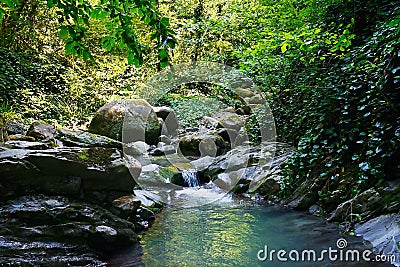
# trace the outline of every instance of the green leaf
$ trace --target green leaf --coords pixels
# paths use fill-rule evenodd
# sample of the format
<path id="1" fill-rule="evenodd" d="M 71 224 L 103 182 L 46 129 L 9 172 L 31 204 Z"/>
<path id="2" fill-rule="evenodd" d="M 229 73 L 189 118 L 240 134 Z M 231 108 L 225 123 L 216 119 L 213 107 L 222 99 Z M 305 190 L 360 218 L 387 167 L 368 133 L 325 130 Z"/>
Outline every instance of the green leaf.
<path id="1" fill-rule="evenodd" d="M 170 25 L 169 20 L 168 18 L 164 17 L 162 19 L 161 17 L 160 23 L 165 26 L 169 26 Z"/>
<path id="2" fill-rule="evenodd" d="M 165 59 L 163 58 L 168 58 L 168 55 L 165 49 L 162 49 L 158 51 L 159 56 L 160 60 Z"/>
<path id="3" fill-rule="evenodd" d="M 69 42 L 71 43 L 66 43 L 65 47 L 65 51 L 67 55 L 76 55 L 75 42 Z"/>
<path id="4" fill-rule="evenodd" d="M 0 21 L 1 21 L 4 14 L 6 14 L 5 10 L 3 10 L 0 6 Z"/>
<path id="5" fill-rule="evenodd" d="M 400 19 L 394 19 L 396 20 L 392 20 L 389 24 L 390 27 L 398 26 L 400 22 Z"/>
<path id="6" fill-rule="evenodd" d="M 59 32 L 59 37 L 62 39 L 66 39 L 68 37 L 69 33 L 68 28 L 64 26 L 64 27 L 61 28 Z"/>
<path id="7" fill-rule="evenodd" d="M 91 55 L 90 52 L 86 51 L 85 51 L 84 50 L 83 55 L 84 60 L 87 60 L 93 57 Z"/>
<path id="8" fill-rule="evenodd" d="M 137 58 L 136 59 L 135 57 L 134 62 L 135 67 L 140 67 L 141 63 L 141 60 Z"/>
<path id="9" fill-rule="evenodd" d="M 5 0 L 5 1 L 10 9 L 13 10 L 14 10 L 16 6 L 17 6 L 19 2 L 15 0 Z M 2 1 L 3 3 L 5 2 L 3 1 Z"/>
<path id="10" fill-rule="evenodd" d="M 132 65 L 134 63 L 135 59 L 136 59 L 134 54 L 133 53 L 129 53 L 128 56 L 128 65 Z"/>
<path id="11" fill-rule="evenodd" d="M 168 66 L 169 64 L 169 62 L 167 61 L 165 62 L 160 62 L 161 69 L 162 68 L 164 68 Z"/>
<path id="12" fill-rule="evenodd" d="M 281 52 L 284 53 L 286 52 L 288 47 L 288 43 L 284 42 L 286 43 L 283 43 L 282 47 L 281 45 Z"/>
<path id="13" fill-rule="evenodd" d="M 48 8 L 52 8 L 54 5 L 54 4 L 53 0 L 47 0 L 47 4 Z"/>

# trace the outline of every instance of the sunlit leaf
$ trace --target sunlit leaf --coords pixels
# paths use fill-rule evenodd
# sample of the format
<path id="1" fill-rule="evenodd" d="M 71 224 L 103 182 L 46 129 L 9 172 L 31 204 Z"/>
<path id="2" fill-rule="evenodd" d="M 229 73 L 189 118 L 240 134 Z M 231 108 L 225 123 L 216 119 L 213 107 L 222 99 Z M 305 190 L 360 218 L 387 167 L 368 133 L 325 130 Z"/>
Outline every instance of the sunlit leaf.
<path id="1" fill-rule="evenodd" d="M 284 53 L 286 52 L 288 47 L 288 43 L 284 43 L 281 47 L 281 52 Z"/>

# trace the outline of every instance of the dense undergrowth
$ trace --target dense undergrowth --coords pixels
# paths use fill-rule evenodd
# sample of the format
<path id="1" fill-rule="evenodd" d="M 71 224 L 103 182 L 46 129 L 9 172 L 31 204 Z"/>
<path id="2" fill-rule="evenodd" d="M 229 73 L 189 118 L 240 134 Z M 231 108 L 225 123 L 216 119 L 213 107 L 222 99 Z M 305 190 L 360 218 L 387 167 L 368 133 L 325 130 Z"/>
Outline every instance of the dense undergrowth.
<path id="1" fill-rule="evenodd" d="M 331 199 L 348 199 L 377 183 L 387 180 L 393 180 L 400 177 L 400 156 L 398 148 L 400 144 L 400 70 L 399 66 L 400 32 L 399 24 L 400 6 L 392 1 L 369 2 L 357 1 L 348 1 L 332 7 L 332 9 L 349 10 L 349 5 L 355 12 L 334 13 L 327 21 L 349 21 L 355 16 L 351 30 L 354 34 L 351 45 L 338 57 L 325 58 L 326 63 L 311 73 L 308 79 L 313 79 L 307 84 L 301 84 L 273 95 L 272 104 L 281 135 L 286 140 L 292 140 L 297 145 L 298 151 L 289 163 L 285 187 L 282 193 L 286 196 L 308 177 L 325 176 L 330 177 L 319 193 L 321 199 L 329 208 Z"/>
<path id="2" fill-rule="evenodd" d="M 170 18 L 169 22 L 176 35 L 178 45 L 171 53 L 170 63 L 174 64 L 190 61 L 216 61 L 239 68 L 253 79 L 265 94 L 275 117 L 279 141 L 288 142 L 298 150 L 288 163 L 281 194 L 284 198 L 304 181 L 316 177 L 330 177 L 320 191 L 321 201 L 329 207 L 329 201 L 334 198 L 349 199 L 363 190 L 383 181 L 400 178 L 400 54 L 400 4 L 396 1 L 330 0 L 326 1 L 314 0 L 280 1 L 265 0 L 215 1 L 198 0 L 182 1 L 157 1 L 160 13 Z M 95 19 L 91 19 L 92 25 L 86 34 L 95 62 L 64 55 L 62 45 L 58 40 L 57 24 L 53 22 L 55 15 L 39 5 L 34 11 L 28 8 L 13 16 L 21 18 L 31 13 L 31 22 L 41 19 L 47 23 L 32 23 L 27 27 L 22 19 L 18 20 L 19 35 L 10 35 L 10 25 L 3 23 L 0 34 L 3 38 L 0 53 L 0 95 L 3 117 L 12 116 L 17 119 L 40 119 L 53 120 L 60 124 L 73 124 L 89 120 L 94 111 L 106 102 L 116 98 L 134 96 L 135 90 L 161 66 L 157 61 L 158 55 L 149 56 L 140 69 L 127 64 L 126 51 L 118 47 L 101 49 L 104 30 Z M 176 106 L 191 102 L 186 106 L 196 114 L 205 104 L 171 94 L 163 102 Z M 137 23 L 137 31 L 143 34 L 142 41 L 150 40 L 150 35 L 141 23 Z M 195 119 L 186 119 L 185 124 L 193 123 Z"/>

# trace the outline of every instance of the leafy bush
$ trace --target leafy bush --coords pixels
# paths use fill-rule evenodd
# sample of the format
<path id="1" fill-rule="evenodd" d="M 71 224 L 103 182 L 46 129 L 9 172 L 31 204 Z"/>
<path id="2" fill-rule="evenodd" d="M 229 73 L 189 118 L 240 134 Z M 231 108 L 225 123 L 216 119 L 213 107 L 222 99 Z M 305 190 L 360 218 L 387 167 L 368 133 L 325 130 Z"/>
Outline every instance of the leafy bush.
<path id="1" fill-rule="evenodd" d="M 181 128 L 191 127 L 195 127 L 199 126 L 200 120 L 203 116 L 209 116 L 222 108 L 227 106 L 218 99 L 214 97 L 207 96 L 197 95 L 188 96 L 179 94 L 169 93 L 164 98 L 159 101 L 159 104 L 167 105 L 174 109 L 176 113 Z"/>
<path id="2" fill-rule="evenodd" d="M 4 50 L 0 50 L 0 97 L 2 102 L 7 102 L 16 112 L 20 113 L 23 118 L 44 119 L 58 119 L 62 120 L 64 116 L 68 116 L 68 106 L 62 105 L 64 96 L 67 89 L 65 81 L 61 78 L 61 74 L 66 71 L 62 66 L 56 65 L 50 65 L 46 66 L 33 63 L 29 63 L 22 57 Z"/>
<path id="3" fill-rule="evenodd" d="M 320 68 L 312 72 L 313 84 L 294 85 L 290 90 L 281 90 L 274 94 L 272 101 L 274 112 L 283 138 L 291 138 L 298 146 L 298 151 L 290 162 L 283 194 L 288 194 L 311 175 L 329 178 L 319 193 L 324 201 L 334 194 L 339 194 L 342 198 L 347 199 L 383 180 L 400 178 L 399 144 L 400 126 L 400 96 L 398 88 L 400 72 L 398 54 L 400 46 L 398 21 L 400 7 L 389 0 L 380 5 L 383 9 L 373 11 L 359 1 L 351 1 L 357 11 L 364 10 L 364 14 L 371 14 L 365 20 L 374 20 L 375 24 L 368 24 L 368 30 L 362 29 L 363 35 L 355 36 L 353 45 L 348 47 L 342 54 L 331 57 L 328 69 Z M 338 8 L 341 4 L 346 6 L 348 1 L 339 2 Z M 288 133 L 294 126 L 295 130 Z M 357 28 L 352 31 L 358 32 Z"/>

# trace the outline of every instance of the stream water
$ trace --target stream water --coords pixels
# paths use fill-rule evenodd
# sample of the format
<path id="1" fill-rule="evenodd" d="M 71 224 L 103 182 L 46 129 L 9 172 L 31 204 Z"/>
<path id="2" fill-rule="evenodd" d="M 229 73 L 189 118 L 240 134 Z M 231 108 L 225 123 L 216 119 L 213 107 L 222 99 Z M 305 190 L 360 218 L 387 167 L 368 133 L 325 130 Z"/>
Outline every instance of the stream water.
<path id="1" fill-rule="evenodd" d="M 199 183 L 198 174 L 196 170 L 194 169 L 190 169 L 182 172 L 182 177 L 185 182 L 190 186 L 188 187 L 195 188 L 199 187 Z"/>
<path id="2" fill-rule="evenodd" d="M 275 252 L 273 263 L 268 259 L 262 262 L 257 255 L 262 259 L 266 253 L 258 251 L 268 249 L 268 254 L 273 249 L 277 251 L 281 249 L 288 251 L 297 250 L 301 253 L 305 250 L 315 250 L 318 259 L 322 250 L 330 247 L 334 250 L 338 250 L 337 243 L 338 238 L 346 238 L 347 246 L 342 250 L 357 249 L 361 252 L 369 247 L 360 238 L 340 235 L 336 225 L 328 223 L 322 218 L 312 216 L 299 212 L 284 210 L 278 207 L 268 206 L 245 199 L 238 199 L 227 195 L 210 204 L 188 208 L 176 207 L 167 207 L 158 215 L 154 224 L 147 232 L 142 235 L 140 246 L 129 248 L 112 258 L 109 262 L 110 266 L 239 266 L 391 266 L 382 264 L 362 262 L 330 261 L 327 254 L 322 262 L 297 262 L 289 260 L 288 262 L 280 262 Z M 189 188 L 175 194 L 182 201 L 190 201 L 197 195 L 204 195 L 205 190 L 213 197 L 212 189 L 196 188 Z"/>

